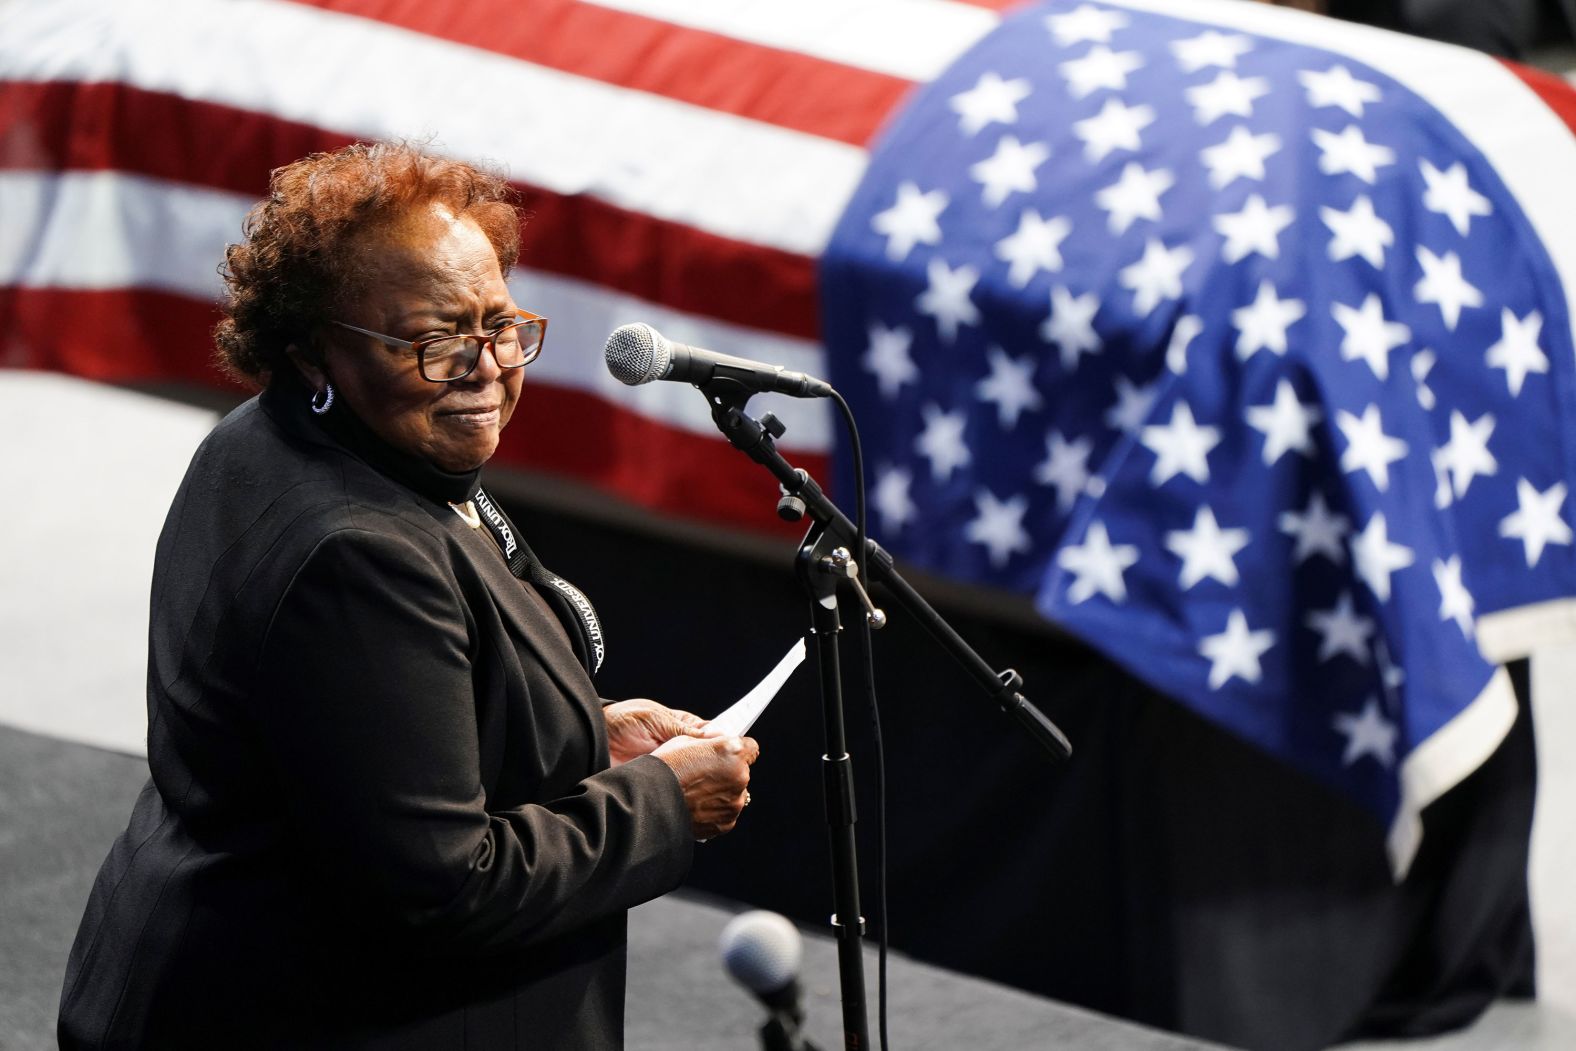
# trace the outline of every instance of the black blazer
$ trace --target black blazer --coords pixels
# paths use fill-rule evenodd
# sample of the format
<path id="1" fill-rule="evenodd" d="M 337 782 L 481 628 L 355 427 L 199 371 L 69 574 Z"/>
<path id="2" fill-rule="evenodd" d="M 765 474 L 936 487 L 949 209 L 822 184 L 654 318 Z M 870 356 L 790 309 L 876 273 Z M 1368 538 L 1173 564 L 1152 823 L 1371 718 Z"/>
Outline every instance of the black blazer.
<path id="1" fill-rule="evenodd" d="M 611 1048 L 622 1046 L 625 909 L 676 887 L 692 859 L 689 819 L 677 779 L 661 761 L 646 756 L 611 770 L 600 700 L 554 613 L 531 587 L 512 576 L 490 534 L 468 526 L 445 502 L 388 475 L 386 462 L 330 435 L 287 387 L 248 402 L 223 421 L 196 453 L 160 536 L 153 584 L 148 685 L 150 780 L 97 878 L 67 966 L 59 1029 L 62 1047 Z"/>

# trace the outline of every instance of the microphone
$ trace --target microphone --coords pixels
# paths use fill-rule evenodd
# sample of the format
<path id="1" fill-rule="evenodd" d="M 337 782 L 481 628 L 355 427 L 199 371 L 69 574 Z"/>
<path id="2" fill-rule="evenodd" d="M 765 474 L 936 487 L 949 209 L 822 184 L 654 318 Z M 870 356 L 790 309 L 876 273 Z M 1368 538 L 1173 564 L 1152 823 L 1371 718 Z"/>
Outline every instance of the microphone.
<path id="1" fill-rule="evenodd" d="M 651 326 L 643 323 L 631 323 L 619 327 L 608 337 L 605 347 L 605 358 L 609 372 L 626 385 L 639 385 L 657 380 L 672 380 L 700 386 L 714 379 L 732 380 L 753 391 L 779 393 L 797 397 L 830 397 L 832 387 L 822 380 L 777 366 L 722 354 L 667 340 Z"/>
<path id="2" fill-rule="evenodd" d="M 814 1051 L 814 1046 L 800 1034 L 804 1013 L 798 974 L 802 957 L 802 939 L 796 927 L 782 915 L 757 909 L 737 916 L 723 929 L 719 945 L 725 970 L 735 980 L 751 992 L 771 1013 L 760 1034 L 764 1051 Z"/>

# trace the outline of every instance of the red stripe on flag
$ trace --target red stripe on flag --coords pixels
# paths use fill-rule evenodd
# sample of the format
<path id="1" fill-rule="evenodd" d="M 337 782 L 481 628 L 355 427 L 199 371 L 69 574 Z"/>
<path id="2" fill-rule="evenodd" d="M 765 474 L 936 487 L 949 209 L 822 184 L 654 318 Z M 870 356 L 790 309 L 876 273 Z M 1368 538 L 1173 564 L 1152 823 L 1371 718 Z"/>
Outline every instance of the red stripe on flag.
<path id="1" fill-rule="evenodd" d="M 779 534 L 801 531 L 776 519 L 777 486 L 770 476 L 717 436 L 693 434 L 647 419 L 580 391 L 528 383 L 512 425 L 507 429 L 494 463 L 541 470 L 593 483 L 640 505 L 686 517 Z M 103 382 L 181 381 L 243 393 L 212 361 L 211 329 L 221 315 L 215 306 L 186 297 L 144 289 L 83 290 L 0 287 L 0 366 L 59 371 Z M 825 478 L 828 456 L 795 452 L 790 457 L 817 477 Z"/>
<path id="2" fill-rule="evenodd" d="M 1505 62 L 1509 69 L 1532 89 L 1566 125 L 1572 132 L 1576 134 L 1576 88 L 1562 78 L 1550 73 L 1511 62 Z"/>
<path id="3" fill-rule="evenodd" d="M 261 198 L 268 171 L 316 151 L 335 149 L 353 140 L 341 134 L 248 111 L 110 83 L 6 83 L 0 94 L 0 167 L 17 170 L 116 170 Z M 814 260 L 792 253 L 737 241 L 619 207 L 586 195 L 564 195 L 517 183 L 525 207 L 533 214 L 523 238 L 522 266 L 607 287 L 675 310 L 809 339 L 820 338 Z"/>
<path id="4" fill-rule="evenodd" d="M 176 294 L 143 289 L 119 288 L 106 290 L 0 287 L 0 366 L 58 371 L 104 382 L 153 381 L 187 381 L 210 387 L 234 386 L 212 361 L 212 329 L 222 316 L 218 306 Z"/>
<path id="5" fill-rule="evenodd" d="M 494 461 L 578 477 L 643 506 L 680 516 L 798 537 L 804 526 L 782 522 L 774 513 L 780 492 L 773 477 L 717 435 L 703 435 L 680 430 L 617 408 L 597 397 L 580 391 L 527 384 L 510 425 L 506 430 Z M 818 479 L 826 480 L 829 456 L 784 450 L 786 457 Z"/>
<path id="6" fill-rule="evenodd" d="M 295 0 L 305 5 L 369 19 L 587 78 L 856 145 L 864 145 L 912 85 L 911 81 L 625 12 L 567 0 L 540 0 L 519 10 L 520 18 L 499 18 L 496 6 L 374 0 Z M 419 70 L 393 71 L 393 75 L 419 76 Z"/>

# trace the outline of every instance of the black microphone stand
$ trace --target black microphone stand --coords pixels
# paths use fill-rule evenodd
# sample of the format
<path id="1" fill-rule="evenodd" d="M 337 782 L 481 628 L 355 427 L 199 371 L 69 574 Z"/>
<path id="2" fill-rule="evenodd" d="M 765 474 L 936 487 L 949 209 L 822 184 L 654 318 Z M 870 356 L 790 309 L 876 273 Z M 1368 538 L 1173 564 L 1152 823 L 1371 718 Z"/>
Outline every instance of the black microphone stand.
<path id="1" fill-rule="evenodd" d="M 837 940 L 845 1049 L 859 1051 L 870 1047 L 862 956 L 864 922 L 860 908 L 854 823 L 856 818 L 851 756 L 847 753 L 838 637 L 842 629 L 838 599 L 840 587 L 851 589 L 864 607 L 872 628 L 886 624 L 885 614 L 874 606 L 858 579 L 861 561 L 911 615 L 951 654 L 998 705 L 1058 760 L 1071 756 L 1071 745 L 1061 730 L 1019 692 L 1023 678 L 1014 670 L 995 672 L 899 574 L 889 553 L 868 539 L 860 560 L 851 554 L 858 546 L 857 529 L 808 473 L 789 464 L 774 445 L 787 429 L 771 412 L 755 419 L 743 410 L 754 390 L 742 382 L 719 374 L 699 388 L 710 402 L 712 418 L 729 443 L 772 472 L 782 490 L 777 513 L 794 522 L 808 515 L 812 521 L 796 557 L 796 574 L 811 602 L 811 619 L 819 665 L 826 750 L 823 756 L 824 801 L 832 856 L 834 908 L 832 923 Z M 858 647 L 856 683 L 870 683 L 868 650 Z"/>

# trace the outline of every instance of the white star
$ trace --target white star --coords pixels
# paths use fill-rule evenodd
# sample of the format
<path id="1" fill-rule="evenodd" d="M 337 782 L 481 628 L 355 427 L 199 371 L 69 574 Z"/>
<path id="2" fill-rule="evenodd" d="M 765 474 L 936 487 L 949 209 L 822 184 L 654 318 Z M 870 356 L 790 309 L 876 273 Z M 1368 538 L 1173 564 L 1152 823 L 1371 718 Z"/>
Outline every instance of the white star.
<path id="1" fill-rule="evenodd" d="M 1214 228 L 1226 239 L 1222 249 L 1222 257 L 1227 264 L 1234 264 L 1256 251 L 1271 260 L 1279 257 L 1278 235 L 1295 219 L 1294 209 L 1286 204 L 1270 208 L 1261 195 L 1254 194 L 1247 200 L 1242 211 L 1218 215 L 1214 219 Z"/>
<path id="2" fill-rule="evenodd" d="M 1365 755 L 1373 756 L 1385 769 L 1392 767 L 1395 761 L 1394 750 L 1398 728 L 1384 717 L 1376 700 L 1370 697 L 1360 714 L 1337 713 L 1332 724 L 1334 729 L 1348 738 L 1342 760 L 1344 766 L 1350 766 Z"/>
<path id="3" fill-rule="evenodd" d="M 1038 332 L 1043 339 L 1059 347 L 1061 364 L 1068 372 L 1076 368 L 1082 354 L 1093 354 L 1100 349 L 1101 341 L 1093 326 L 1093 320 L 1100 307 L 1099 297 L 1093 292 L 1074 297 L 1066 287 L 1056 286 L 1050 292 L 1050 314 Z"/>
<path id="4" fill-rule="evenodd" d="M 1295 565 L 1314 555 L 1322 555 L 1338 566 L 1345 563 L 1345 551 L 1343 545 L 1351 524 L 1345 515 L 1332 513 L 1321 493 L 1314 492 L 1305 511 L 1299 514 L 1290 510 L 1279 515 L 1278 526 L 1282 532 L 1295 538 L 1296 542 L 1293 558 Z"/>
<path id="5" fill-rule="evenodd" d="M 1448 252 L 1442 257 L 1435 256 L 1428 248 L 1419 245 L 1415 251 L 1425 276 L 1415 284 L 1414 294 L 1419 303 L 1433 303 L 1439 305 L 1446 328 L 1454 331 L 1463 307 L 1481 307 L 1484 302 L 1482 293 L 1464 279 L 1461 270 L 1461 261 L 1455 252 Z"/>
<path id="6" fill-rule="evenodd" d="M 1322 419 L 1322 412 L 1318 407 L 1305 405 L 1299 400 L 1291 383 L 1283 378 L 1278 381 L 1274 401 L 1268 405 L 1247 407 L 1246 413 L 1247 423 L 1264 434 L 1263 460 L 1266 466 L 1272 466 L 1285 454 L 1292 451 L 1311 457 L 1315 452 L 1310 430 Z"/>
<path id="7" fill-rule="evenodd" d="M 1199 644 L 1199 653 L 1212 662 L 1208 680 L 1211 688 L 1218 690 L 1234 676 L 1250 683 L 1258 683 L 1262 676 L 1260 658 L 1274 645 L 1275 637 L 1271 630 L 1250 631 L 1244 612 L 1239 607 L 1229 614 L 1226 630 L 1220 634 L 1204 637 Z"/>
<path id="8" fill-rule="evenodd" d="M 939 245 L 942 236 L 938 221 L 939 216 L 949 203 L 947 195 L 939 190 L 922 193 L 913 182 L 903 182 L 898 188 L 896 200 L 892 207 L 874 216 L 871 221 L 872 229 L 887 237 L 886 255 L 891 262 L 902 262 L 916 244 Z"/>
<path id="9" fill-rule="evenodd" d="M 990 374 L 975 385 L 975 393 L 982 400 L 997 404 L 999 425 L 1004 429 L 1015 427 L 1021 414 L 1042 407 L 1042 398 L 1032 382 L 1036 362 L 1028 355 L 1016 360 L 1008 357 L 1002 349 L 993 346 L 986 349 Z"/>
<path id="10" fill-rule="evenodd" d="M 1249 542 L 1249 532 L 1245 529 L 1221 529 L 1211 509 L 1205 505 L 1197 510 L 1192 529 L 1169 531 L 1165 534 L 1165 547 L 1184 561 L 1179 573 L 1179 588 L 1185 592 L 1208 577 L 1228 586 L 1234 586 L 1241 580 L 1233 559 Z"/>
<path id="11" fill-rule="evenodd" d="M 1183 70 L 1189 74 L 1208 67 L 1235 68 L 1237 59 L 1252 49 L 1252 42 L 1246 36 L 1222 34 L 1214 30 L 1209 30 L 1196 37 L 1173 42 L 1170 46 Z"/>
<path id="12" fill-rule="evenodd" d="M 1298 79 L 1306 89 L 1308 105 L 1313 108 L 1338 106 L 1354 117 L 1362 117 L 1366 104 L 1380 102 L 1381 90 L 1374 84 L 1354 78 L 1350 71 L 1342 65 L 1337 65 L 1325 72 L 1303 71 L 1298 73 Z"/>
<path id="13" fill-rule="evenodd" d="M 1370 293 L 1359 309 L 1337 302 L 1332 303 L 1332 315 L 1345 333 L 1340 347 L 1343 358 L 1349 362 L 1361 359 L 1367 363 L 1376 377 L 1382 381 L 1388 378 L 1388 356 L 1391 351 L 1407 342 L 1411 336 L 1410 328 L 1403 323 L 1386 321 L 1382 301 L 1377 293 Z"/>
<path id="14" fill-rule="evenodd" d="M 1089 481 L 1088 459 L 1092 450 L 1092 443 L 1087 437 L 1079 437 L 1069 444 L 1058 431 L 1049 431 L 1046 437 L 1047 459 L 1035 467 L 1034 479 L 1038 484 L 1055 486 L 1058 508 L 1064 513 L 1070 509 Z"/>
<path id="15" fill-rule="evenodd" d="M 956 469 L 968 465 L 973 459 L 964 438 L 967 416 L 966 411 L 945 412 L 933 404 L 927 404 L 921 408 L 925 428 L 915 441 L 915 449 L 930 461 L 933 480 L 939 483 L 947 481 Z"/>
<path id="16" fill-rule="evenodd" d="M 1064 217 L 1041 218 L 1037 210 L 1030 208 L 1021 213 L 1017 230 L 995 244 L 995 254 L 998 259 L 1009 264 L 1008 282 L 1018 288 L 1026 287 L 1038 271 L 1058 272 L 1064 266 L 1059 246 L 1071 233 L 1071 223 Z"/>
<path id="17" fill-rule="evenodd" d="M 1141 317 L 1146 317 L 1163 301 L 1179 298 L 1182 293 L 1181 275 L 1194 260 L 1194 252 L 1185 244 L 1168 250 L 1159 239 L 1150 238 L 1147 242 L 1144 253 L 1139 261 L 1122 269 L 1119 275 L 1119 285 L 1134 292 L 1134 312 Z"/>
<path id="18" fill-rule="evenodd" d="M 1323 173 L 1331 175 L 1351 173 L 1371 185 L 1377 181 L 1377 168 L 1395 163 L 1395 151 L 1387 147 L 1369 143 L 1364 137 L 1360 128 L 1354 124 L 1347 127 L 1338 135 L 1322 129 L 1313 129 L 1310 136 L 1321 151 L 1319 166 Z"/>
<path id="19" fill-rule="evenodd" d="M 1050 149 L 1043 143 L 1022 144 L 1015 136 L 1004 135 L 999 141 L 992 156 L 971 166 L 968 171 L 972 179 L 982 184 L 982 199 L 988 207 L 997 207 L 1014 192 L 1033 192 L 1038 186 L 1034 171 L 1050 157 Z"/>
<path id="20" fill-rule="evenodd" d="M 1376 663 L 1379 667 L 1381 682 L 1392 701 L 1406 681 L 1405 671 L 1393 661 L 1383 635 L 1375 639 L 1374 647 Z"/>
<path id="21" fill-rule="evenodd" d="M 1140 433 L 1140 442 L 1158 457 L 1150 475 L 1151 486 L 1158 487 L 1177 474 L 1185 474 L 1196 482 L 1205 483 L 1209 482 L 1208 454 L 1221 440 L 1220 428 L 1197 425 L 1189 407 L 1185 402 L 1178 402 L 1173 409 L 1169 424 L 1144 426 Z"/>
<path id="22" fill-rule="evenodd" d="M 1186 373 L 1187 363 L 1186 356 L 1191 343 L 1203 332 L 1204 326 L 1202 321 L 1197 315 L 1185 315 L 1178 319 L 1171 333 L 1166 353 L 1166 365 L 1169 370 L 1179 375 Z"/>
<path id="23" fill-rule="evenodd" d="M 1464 164 L 1458 162 L 1442 172 L 1424 158 L 1420 162 L 1420 170 L 1425 180 L 1426 188 L 1423 202 L 1426 209 L 1446 216 L 1461 236 L 1468 236 L 1472 217 L 1488 217 L 1494 210 L 1488 199 L 1471 188 Z"/>
<path id="24" fill-rule="evenodd" d="M 1232 71 L 1221 71 L 1213 82 L 1188 87 L 1185 93 L 1195 112 L 1195 118 L 1200 125 L 1207 126 L 1223 116 L 1252 117 L 1254 100 L 1270 93 L 1269 81 L 1259 77 L 1241 79 Z"/>
<path id="25" fill-rule="evenodd" d="M 1372 619 L 1356 613 L 1350 592 L 1343 591 L 1332 610 L 1311 611 L 1304 620 L 1305 624 L 1321 636 L 1318 659 L 1322 664 L 1343 653 L 1365 666 L 1369 663 L 1368 641 L 1376 629 Z"/>
<path id="26" fill-rule="evenodd" d="M 1414 561 L 1413 552 L 1405 546 L 1391 543 L 1388 537 L 1385 515 L 1381 512 L 1375 514 L 1353 543 L 1352 548 L 1356 573 L 1381 601 L 1388 601 L 1391 593 L 1391 577 L 1396 571 L 1411 566 Z"/>
<path id="27" fill-rule="evenodd" d="M 1155 111 L 1147 105 L 1128 106 L 1118 98 L 1107 99 L 1099 114 L 1073 123 L 1073 131 L 1084 142 L 1086 158 L 1091 162 L 1098 162 L 1115 150 L 1138 151 L 1141 147 L 1140 131 L 1155 121 Z"/>
<path id="28" fill-rule="evenodd" d="M 1246 127 L 1238 126 L 1233 128 L 1228 138 L 1222 143 L 1203 149 L 1200 154 L 1203 162 L 1210 170 L 1210 183 L 1215 190 L 1223 189 L 1240 177 L 1261 181 L 1266 177 L 1265 160 L 1281 149 L 1281 140 L 1273 132 L 1255 136 Z"/>
<path id="29" fill-rule="evenodd" d="M 1239 331 L 1236 343 L 1236 353 L 1239 359 L 1245 361 L 1260 350 L 1266 349 L 1278 355 L 1285 355 L 1288 346 L 1287 329 L 1306 314 L 1306 307 L 1300 299 L 1280 300 L 1271 282 L 1265 278 L 1260 285 L 1253 304 L 1232 310 L 1232 321 Z"/>
<path id="30" fill-rule="evenodd" d="M 1452 410 L 1450 422 L 1451 437 L 1447 444 L 1439 449 L 1437 464 L 1441 469 L 1448 470 L 1456 499 L 1463 498 L 1475 475 L 1492 476 L 1497 473 L 1498 462 L 1486 447 L 1496 424 L 1494 416 L 1486 413 L 1470 424 L 1458 410 Z"/>
<path id="31" fill-rule="evenodd" d="M 917 516 L 917 508 L 911 497 L 912 474 L 908 469 L 888 465 L 880 469 L 872 496 L 872 502 L 882 520 L 883 529 L 888 533 L 896 533 Z"/>
<path id="32" fill-rule="evenodd" d="M 1061 46 L 1065 47 L 1082 42 L 1109 43 L 1113 32 L 1129 25 L 1126 15 L 1084 4 L 1070 13 L 1046 16 L 1045 24 Z"/>
<path id="33" fill-rule="evenodd" d="M 1136 433 L 1146 420 L 1157 393 L 1154 385 L 1138 386 L 1129 381 L 1125 376 L 1117 375 L 1114 382 L 1118 401 L 1104 414 L 1104 422 L 1110 427 L 1128 434 Z"/>
<path id="34" fill-rule="evenodd" d="M 959 324 L 979 325 L 981 316 L 970 295 L 979 277 L 978 271 L 967 265 L 952 269 L 941 259 L 932 259 L 927 266 L 928 287 L 916 300 L 915 308 L 917 312 L 934 318 L 941 338 L 948 343 L 955 342 Z"/>
<path id="35" fill-rule="evenodd" d="M 1080 58 L 1061 63 L 1059 68 L 1068 82 L 1069 90 L 1075 98 L 1082 99 L 1100 89 L 1125 90 L 1128 75 L 1144 65 L 1143 57 L 1136 51 L 1114 53 L 1105 45 L 1096 45 Z"/>
<path id="36" fill-rule="evenodd" d="M 1436 399 L 1431 389 L 1426 385 L 1426 380 L 1437 360 L 1433 351 L 1425 348 L 1414 353 L 1410 360 L 1410 370 L 1417 388 L 1416 393 L 1419 406 L 1428 411 L 1432 411 L 1436 404 Z"/>
<path id="37" fill-rule="evenodd" d="M 1454 500 L 1448 466 L 1445 457 L 1445 449 L 1437 448 L 1430 453 L 1430 461 L 1435 474 L 1436 485 L 1434 499 L 1436 509 L 1442 510 L 1451 506 Z"/>
<path id="38" fill-rule="evenodd" d="M 1147 171 L 1137 162 L 1129 162 L 1117 182 L 1096 192 L 1095 199 L 1097 206 L 1109 213 L 1109 228 L 1114 235 L 1124 233 L 1137 218 L 1158 221 L 1163 217 L 1159 198 L 1174 185 L 1175 180 L 1171 172 L 1164 169 Z"/>
<path id="39" fill-rule="evenodd" d="M 862 367 L 875 375 L 882 395 L 886 399 L 896 398 L 903 385 L 918 379 L 919 372 L 910 355 L 912 332 L 901 326 L 889 328 L 878 322 L 872 322 L 868 330 L 869 346 L 861 361 Z"/>
<path id="40" fill-rule="evenodd" d="M 1393 245 L 1395 240 L 1392 228 L 1375 213 L 1371 200 L 1365 195 L 1359 195 L 1349 211 L 1344 212 L 1328 207 L 1320 208 L 1321 218 L 1333 234 L 1327 251 L 1331 262 L 1339 262 L 1354 256 L 1361 257 L 1376 269 L 1383 269 L 1385 249 Z"/>
<path id="41" fill-rule="evenodd" d="M 1518 510 L 1502 520 L 1499 527 L 1499 536 L 1522 539 L 1528 568 L 1536 567 L 1547 544 L 1571 545 L 1573 537 L 1571 527 L 1560 517 L 1560 509 L 1567 496 L 1567 486 L 1563 483 L 1557 483 L 1541 494 L 1525 477 L 1517 481 Z"/>
<path id="42" fill-rule="evenodd" d="M 1488 349 L 1485 360 L 1488 366 L 1505 369 L 1508 388 L 1513 397 L 1518 396 L 1528 373 L 1548 373 L 1550 362 L 1538 345 L 1543 319 L 1539 311 L 1533 311 L 1523 319 L 1517 319 L 1513 311 L 1507 307 L 1502 309 L 1502 337 Z"/>
<path id="43" fill-rule="evenodd" d="M 1460 556 L 1453 556 L 1448 561 L 1434 560 L 1432 567 L 1434 578 L 1441 595 L 1439 614 L 1441 621 L 1455 620 L 1466 637 L 1471 638 L 1474 633 L 1474 599 L 1461 580 L 1462 567 Z"/>
<path id="44" fill-rule="evenodd" d="M 982 489 L 975 496 L 976 516 L 965 525 L 965 537 L 968 541 L 986 546 L 991 566 L 998 569 L 1006 564 L 1014 553 L 1028 553 L 1032 548 L 1031 540 L 1021 521 L 1028 509 L 1028 498 L 1020 493 L 1005 501 L 998 500 L 990 491 Z"/>
<path id="45" fill-rule="evenodd" d="M 1338 413 L 1336 422 L 1348 444 L 1342 455 L 1340 465 L 1344 472 L 1366 471 L 1381 492 L 1387 491 L 1389 480 L 1388 464 L 1405 458 L 1409 445 L 1403 440 L 1383 434 L 1381 413 L 1377 404 L 1370 404 L 1360 419 L 1343 410 Z"/>
<path id="46" fill-rule="evenodd" d="M 1123 573 L 1139 560 L 1138 548 L 1133 545 L 1112 545 L 1104 524 L 1098 520 L 1089 525 L 1082 545 L 1064 547 L 1058 554 L 1056 564 L 1076 577 L 1066 592 L 1071 604 L 1079 604 L 1098 593 L 1117 603 L 1126 602 L 1126 591 Z"/>
<path id="47" fill-rule="evenodd" d="M 1013 124 L 1018 120 L 1017 105 L 1031 93 L 1031 83 L 1025 79 L 1004 80 L 995 72 L 985 72 L 979 79 L 974 87 L 951 98 L 950 107 L 960 115 L 960 131 L 971 137 L 992 123 Z"/>

